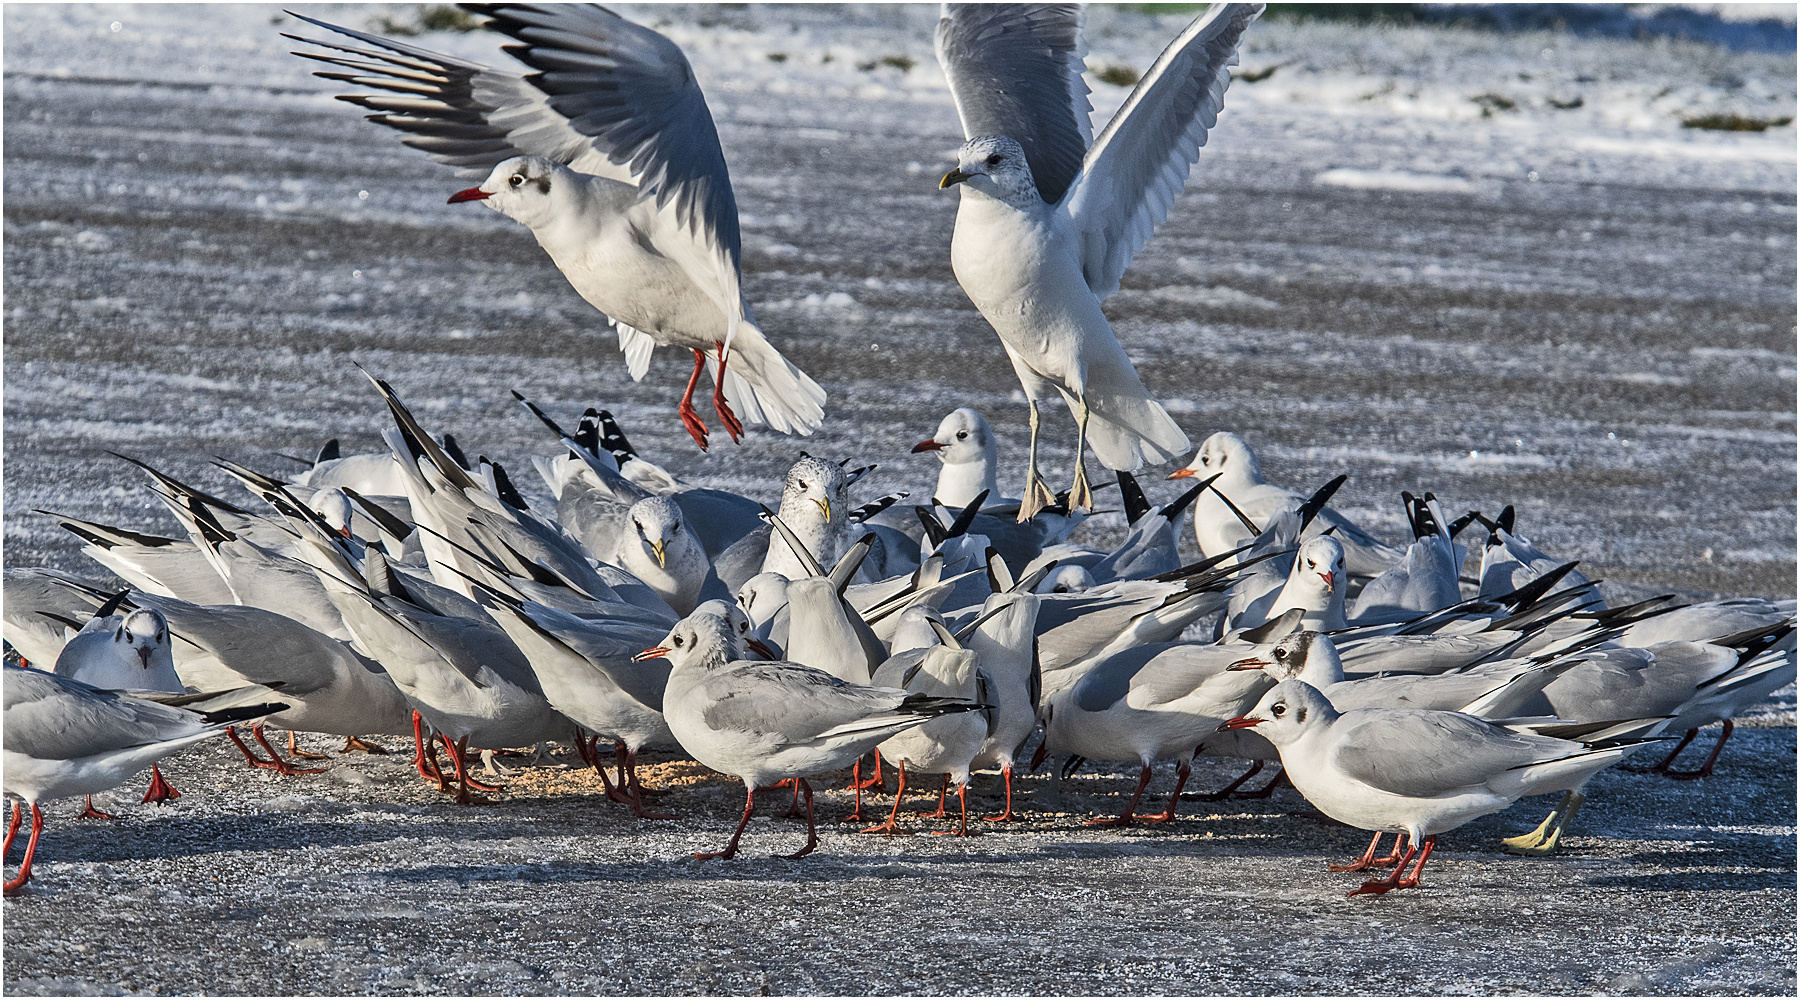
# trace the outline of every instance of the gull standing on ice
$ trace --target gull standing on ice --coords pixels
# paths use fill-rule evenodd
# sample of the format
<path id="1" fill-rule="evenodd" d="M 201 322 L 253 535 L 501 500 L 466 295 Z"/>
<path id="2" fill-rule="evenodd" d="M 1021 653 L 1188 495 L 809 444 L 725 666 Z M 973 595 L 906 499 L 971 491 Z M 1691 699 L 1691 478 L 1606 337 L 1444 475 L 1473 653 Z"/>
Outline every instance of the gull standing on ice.
<path id="1" fill-rule="evenodd" d="M 192 744 L 223 733 L 229 724 L 278 712 L 287 706 L 273 702 L 206 713 L 171 707 L 107 691 L 47 672 L 9 666 L 4 669 L 3 763 L 5 793 L 29 805 L 33 824 L 18 874 L 3 885 L 6 896 L 16 894 L 31 877 L 32 860 L 44 824 L 38 800 L 102 792 L 121 783 L 142 768 Z M 15 801 L 4 845 L 7 852 L 22 822 L 22 807 Z"/>
<path id="2" fill-rule="evenodd" d="M 767 342 L 741 293 L 741 238 L 735 197 L 712 117 L 691 67 L 678 46 L 660 34 L 596 6 L 501 4 L 482 8 L 492 28 L 517 40 L 506 50 L 535 72 L 524 76 L 308 18 L 302 20 L 379 48 L 369 49 L 285 36 L 343 54 L 296 53 L 349 71 L 319 71 L 323 79 L 389 91 L 340 97 L 375 112 L 369 119 L 410 134 L 405 142 L 484 182 L 449 198 L 452 203 L 478 200 L 526 225 L 578 293 L 613 322 L 633 380 L 642 380 L 656 346 L 684 347 L 694 355 L 694 368 L 678 410 L 685 428 L 704 451 L 708 432 L 691 402 L 704 367 L 714 376 L 714 409 L 734 442 L 742 435 L 742 422 L 763 423 L 782 433 L 810 434 L 821 422 L 826 393 Z"/>
<path id="3" fill-rule="evenodd" d="M 1374 858 L 1375 846 L 1386 831 L 1405 835 L 1409 841 L 1390 878 L 1369 881 L 1348 894 L 1379 893 L 1418 886 L 1420 872 L 1441 833 L 1507 807 L 1521 797 L 1574 789 L 1646 741 L 1633 739 L 1587 743 L 1516 732 L 1495 723 L 1454 712 L 1407 709 L 1368 708 L 1339 713 L 1319 691 L 1302 680 L 1284 680 L 1265 695 L 1252 711 L 1221 724 L 1220 731 L 1254 728 L 1278 747 L 1284 771 L 1304 797 L 1331 818 L 1376 834 L 1360 860 L 1331 870 L 1360 871 L 1380 863 Z"/>
<path id="4" fill-rule="evenodd" d="M 639 654 L 641 658 L 664 657 L 672 664 L 664 697 L 664 717 L 682 747 L 704 765 L 742 779 L 748 792 L 742 820 L 724 850 L 694 854 L 700 860 L 732 858 L 754 810 L 754 792 L 791 777 L 807 798 L 808 842 L 790 858 L 804 857 L 818 846 L 808 776 L 846 767 L 895 734 L 939 716 L 982 708 L 973 702 L 847 682 L 819 670 L 792 662 L 732 661 L 736 641 L 728 622 L 716 615 L 700 613 L 679 622 L 662 643 Z"/>
<path id="5" fill-rule="evenodd" d="M 1092 140 L 1088 89 L 1083 79 L 1082 9 L 1076 5 L 968 5 L 946 5 L 936 31 L 936 51 L 950 83 L 967 140 L 939 187 L 963 186 L 952 246 L 952 266 L 960 284 L 1000 337 L 1031 404 L 1031 449 L 1020 521 L 1055 502 L 1038 471 L 1039 401 L 1053 389 L 1063 396 L 1079 427 L 1070 507 L 1093 508 L 1082 452 L 1089 444 L 1106 468 L 1128 471 L 1167 461 L 1190 447 L 1186 435 L 1146 390 L 1099 306 L 1116 290 L 1127 264 L 1166 217 L 1219 114 L 1241 36 L 1263 9 L 1262 4 L 1215 4 L 1166 48 L 1098 138 Z"/>

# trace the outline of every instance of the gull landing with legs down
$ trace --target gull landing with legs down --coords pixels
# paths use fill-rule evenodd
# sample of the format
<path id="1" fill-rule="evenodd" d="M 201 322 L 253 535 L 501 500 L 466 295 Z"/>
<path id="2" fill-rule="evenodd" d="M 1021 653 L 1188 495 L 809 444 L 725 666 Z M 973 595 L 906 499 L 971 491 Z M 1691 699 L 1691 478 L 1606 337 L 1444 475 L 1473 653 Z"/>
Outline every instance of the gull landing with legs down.
<path id="1" fill-rule="evenodd" d="M 1240 41 L 1262 4 L 1214 4 L 1169 44 L 1098 138 L 1092 135 L 1083 59 L 1083 11 L 1079 5 L 946 4 L 936 32 L 936 50 L 949 81 L 967 140 L 939 187 L 962 189 L 950 256 L 959 283 L 999 336 L 1030 403 L 1031 448 L 1020 521 L 1055 503 L 1038 470 L 1039 401 L 1054 389 L 1077 419 L 1078 437 L 1070 507 L 1092 509 L 1093 501 L 1082 455 L 1088 446 L 1110 470 L 1131 471 L 1170 460 L 1190 447 L 1187 436 L 1144 386 L 1101 309 L 1133 257 L 1167 215 L 1218 116 Z"/>

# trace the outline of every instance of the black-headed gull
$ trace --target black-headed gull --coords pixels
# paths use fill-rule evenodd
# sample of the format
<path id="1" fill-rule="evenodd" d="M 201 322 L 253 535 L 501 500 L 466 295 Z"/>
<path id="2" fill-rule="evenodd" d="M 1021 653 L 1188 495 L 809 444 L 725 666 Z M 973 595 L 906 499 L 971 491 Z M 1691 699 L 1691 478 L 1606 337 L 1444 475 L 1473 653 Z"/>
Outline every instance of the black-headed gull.
<path id="1" fill-rule="evenodd" d="M 995 505 L 1019 502 L 1002 497 L 997 481 L 997 447 L 993 433 L 982 413 L 964 406 L 953 411 L 942 419 L 933 436 L 913 446 L 912 454 L 932 452 L 942 464 L 932 498 L 934 503 L 957 508 L 965 507 L 979 494 L 985 492 Z"/>
<path id="2" fill-rule="evenodd" d="M 699 614 L 679 622 L 662 642 L 638 655 L 667 658 L 671 664 L 663 714 L 683 748 L 704 765 L 742 779 L 746 788 L 745 812 L 728 845 L 720 851 L 694 853 L 701 860 L 733 857 L 753 812 L 755 791 L 792 778 L 807 800 L 808 840 L 791 858 L 803 857 L 817 847 L 812 791 L 805 778 L 823 772 L 847 767 L 894 734 L 943 715 L 977 710 L 983 706 L 971 701 L 910 694 L 902 690 L 850 683 L 811 667 L 784 661 L 732 661 L 735 639 L 729 624 L 717 615 Z"/>
<path id="3" fill-rule="evenodd" d="M 1462 601 L 1459 582 L 1464 550 L 1452 540 L 1465 519 L 1454 525 L 1445 519 L 1435 495 L 1428 492 L 1421 499 L 1403 491 L 1402 496 L 1415 537 L 1400 561 L 1365 586 L 1347 613 L 1350 620 L 1370 624 L 1401 621 L 1423 613 L 1447 608 Z"/>
<path id="4" fill-rule="evenodd" d="M 715 382 L 713 406 L 734 442 L 742 433 L 740 419 L 786 433 L 808 434 L 820 425 L 826 393 L 764 339 L 741 292 L 741 240 L 736 202 L 714 123 L 691 67 L 679 47 L 662 35 L 597 6 L 499 4 L 482 8 L 490 27 L 517 40 L 506 50 L 535 72 L 521 75 L 308 18 L 302 20 L 366 43 L 371 49 L 286 36 L 337 53 L 298 53 L 350 72 L 319 71 L 319 77 L 389 92 L 341 97 L 376 112 L 370 119 L 410 134 L 404 142 L 464 171 L 487 175 L 479 186 L 453 195 L 451 202 L 480 201 L 527 226 L 577 292 L 612 321 L 634 380 L 646 374 L 655 346 L 672 346 L 692 351 L 695 365 L 679 408 L 685 428 L 703 450 L 709 433 L 691 403 L 702 371 L 710 366 Z"/>
<path id="5" fill-rule="evenodd" d="M 1215 477 L 1212 489 L 1195 504 L 1194 521 L 1195 539 L 1204 556 L 1214 556 L 1239 546 L 1262 532 L 1277 513 L 1304 504 L 1306 497 L 1267 482 L 1253 449 L 1236 434 L 1217 431 L 1205 440 L 1189 465 L 1170 474 L 1169 478 Z M 1311 538 L 1328 531 L 1344 545 L 1349 571 L 1366 576 L 1377 576 L 1400 559 L 1404 551 L 1379 540 L 1333 508 L 1325 507 L 1308 527 L 1304 537 Z"/>
<path id="6" fill-rule="evenodd" d="M 1083 74 L 1082 10 L 1079 6 L 946 5 L 936 31 L 937 56 L 949 79 L 966 138 L 955 168 L 943 176 L 939 187 L 961 186 L 962 193 L 951 250 L 951 263 L 961 286 L 999 335 L 1030 402 L 1032 442 L 1020 520 L 1054 502 L 1038 471 L 1039 401 L 1053 391 L 1063 397 L 1077 421 L 1078 439 L 1070 507 L 1093 507 L 1082 451 L 1087 444 L 1109 469 L 1129 471 L 1169 460 L 1190 446 L 1180 427 L 1148 393 L 1100 308 L 1135 254 L 1165 219 L 1220 112 L 1241 36 L 1263 9 L 1261 4 L 1218 4 L 1199 16 L 1165 49 L 1106 128 L 1091 142 L 1090 106 Z"/>
<path id="7" fill-rule="evenodd" d="M 990 679 L 986 700 L 992 706 L 993 728 L 972 763 L 975 768 L 1000 767 L 1004 786 L 1005 808 L 1000 814 L 984 818 L 996 822 L 1012 821 L 1014 771 L 1024 745 L 1034 730 L 1042 691 L 1042 677 L 1037 652 L 1036 627 L 1041 601 L 1033 591 L 1041 582 L 1039 575 L 1022 579 L 989 597 L 982 608 L 981 621 L 965 642 L 978 655 L 981 669 Z M 1038 572 L 1047 576 L 1050 566 Z"/>
<path id="8" fill-rule="evenodd" d="M 1415 887 L 1440 834 L 1511 805 L 1518 798 L 1576 788 L 1644 742 L 1634 739 L 1588 743 L 1518 732 L 1495 723 L 1459 713 L 1427 710 L 1366 708 L 1340 714 L 1318 690 L 1301 680 L 1286 680 L 1267 692 L 1252 710 L 1219 726 L 1221 731 L 1254 728 L 1279 749 L 1284 771 L 1301 795 L 1332 819 L 1375 833 L 1368 850 L 1357 862 L 1331 869 L 1361 871 L 1377 863 L 1374 852 L 1383 833 L 1402 834 L 1409 840 L 1390 877 L 1366 882 L 1349 896 Z"/>
<path id="9" fill-rule="evenodd" d="M 903 835 L 909 832 L 898 824 L 899 809 L 906 789 L 909 764 L 915 774 L 941 774 L 943 778 L 937 812 L 925 814 L 928 818 L 945 818 L 947 793 L 951 785 L 956 786 L 961 810 L 956 835 L 968 836 L 967 788 L 972 763 L 993 730 L 993 712 L 979 713 L 954 713 L 935 718 L 895 734 L 877 747 L 884 759 L 895 763 L 898 776 L 893 808 L 887 820 L 860 832 Z M 905 614 L 924 618 L 935 634 L 936 642 L 926 647 L 900 650 L 879 666 L 870 682 L 877 687 L 896 688 L 915 694 L 987 703 L 984 693 L 992 683 L 978 665 L 978 653 L 963 646 L 931 610 L 914 607 Z"/>
<path id="10" fill-rule="evenodd" d="M 32 820 L 30 836 L 18 874 L 3 885 L 6 896 L 16 894 L 30 879 L 32 862 L 43 825 L 39 800 L 101 792 L 118 785 L 143 768 L 198 741 L 219 735 L 231 724 L 268 715 L 285 707 L 278 702 L 239 707 L 213 712 L 190 711 L 111 692 L 47 672 L 9 666 L 4 669 L 4 792 L 29 804 Z M 4 846 L 7 852 L 22 822 L 22 806 L 15 802 Z"/>

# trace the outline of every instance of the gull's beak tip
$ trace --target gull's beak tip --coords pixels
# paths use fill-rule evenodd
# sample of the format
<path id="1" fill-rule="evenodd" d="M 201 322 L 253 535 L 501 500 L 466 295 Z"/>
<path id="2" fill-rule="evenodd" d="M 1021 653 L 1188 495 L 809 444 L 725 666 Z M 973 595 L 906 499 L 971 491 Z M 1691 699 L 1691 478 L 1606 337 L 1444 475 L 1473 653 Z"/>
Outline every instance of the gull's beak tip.
<path id="1" fill-rule="evenodd" d="M 1197 475 L 1192 468 L 1180 468 L 1169 474 L 1166 478 L 1172 480 L 1191 478 Z"/>
<path id="2" fill-rule="evenodd" d="M 964 173 L 959 167 L 951 170 L 942 177 L 939 187 L 940 191 L 953 185 L 967 180 L 971 175 Z"/>
<path id="3" fill-rule="evenodd" d="M 663 657 L 670 651 L 665 647 L 658 646 L 647 649 L 633 656 L 632 660 L 636 662 Z"/>

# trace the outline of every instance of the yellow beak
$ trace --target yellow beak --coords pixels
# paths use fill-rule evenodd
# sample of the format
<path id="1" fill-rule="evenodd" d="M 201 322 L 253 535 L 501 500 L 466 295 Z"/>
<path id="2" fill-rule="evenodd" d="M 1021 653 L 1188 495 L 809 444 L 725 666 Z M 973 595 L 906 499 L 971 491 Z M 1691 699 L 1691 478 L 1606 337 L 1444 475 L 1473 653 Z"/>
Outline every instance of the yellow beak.
<path id="1" fill-rule="evenodd" d="M 813 502 L 820 508 L 826 521 L 829 523 L 831 520 L 831 508 L 828 500 L 823 500 L 815 499 Z"/>
<path id="2" fill-rule="evenodd" d="M 659 567 L 666 567 L 666 559 L 665 544 L 660 541 L 654 541 L 649 543 L 656 557 Z"/>
<path id="3" fill-rule="evenodd" d="M 967 180 L 973 175 L 963 172 L 960 167 L 951 170 L 943 176 L 940 182 L 940 190 L 945 189 L 953 185 Z"/>

